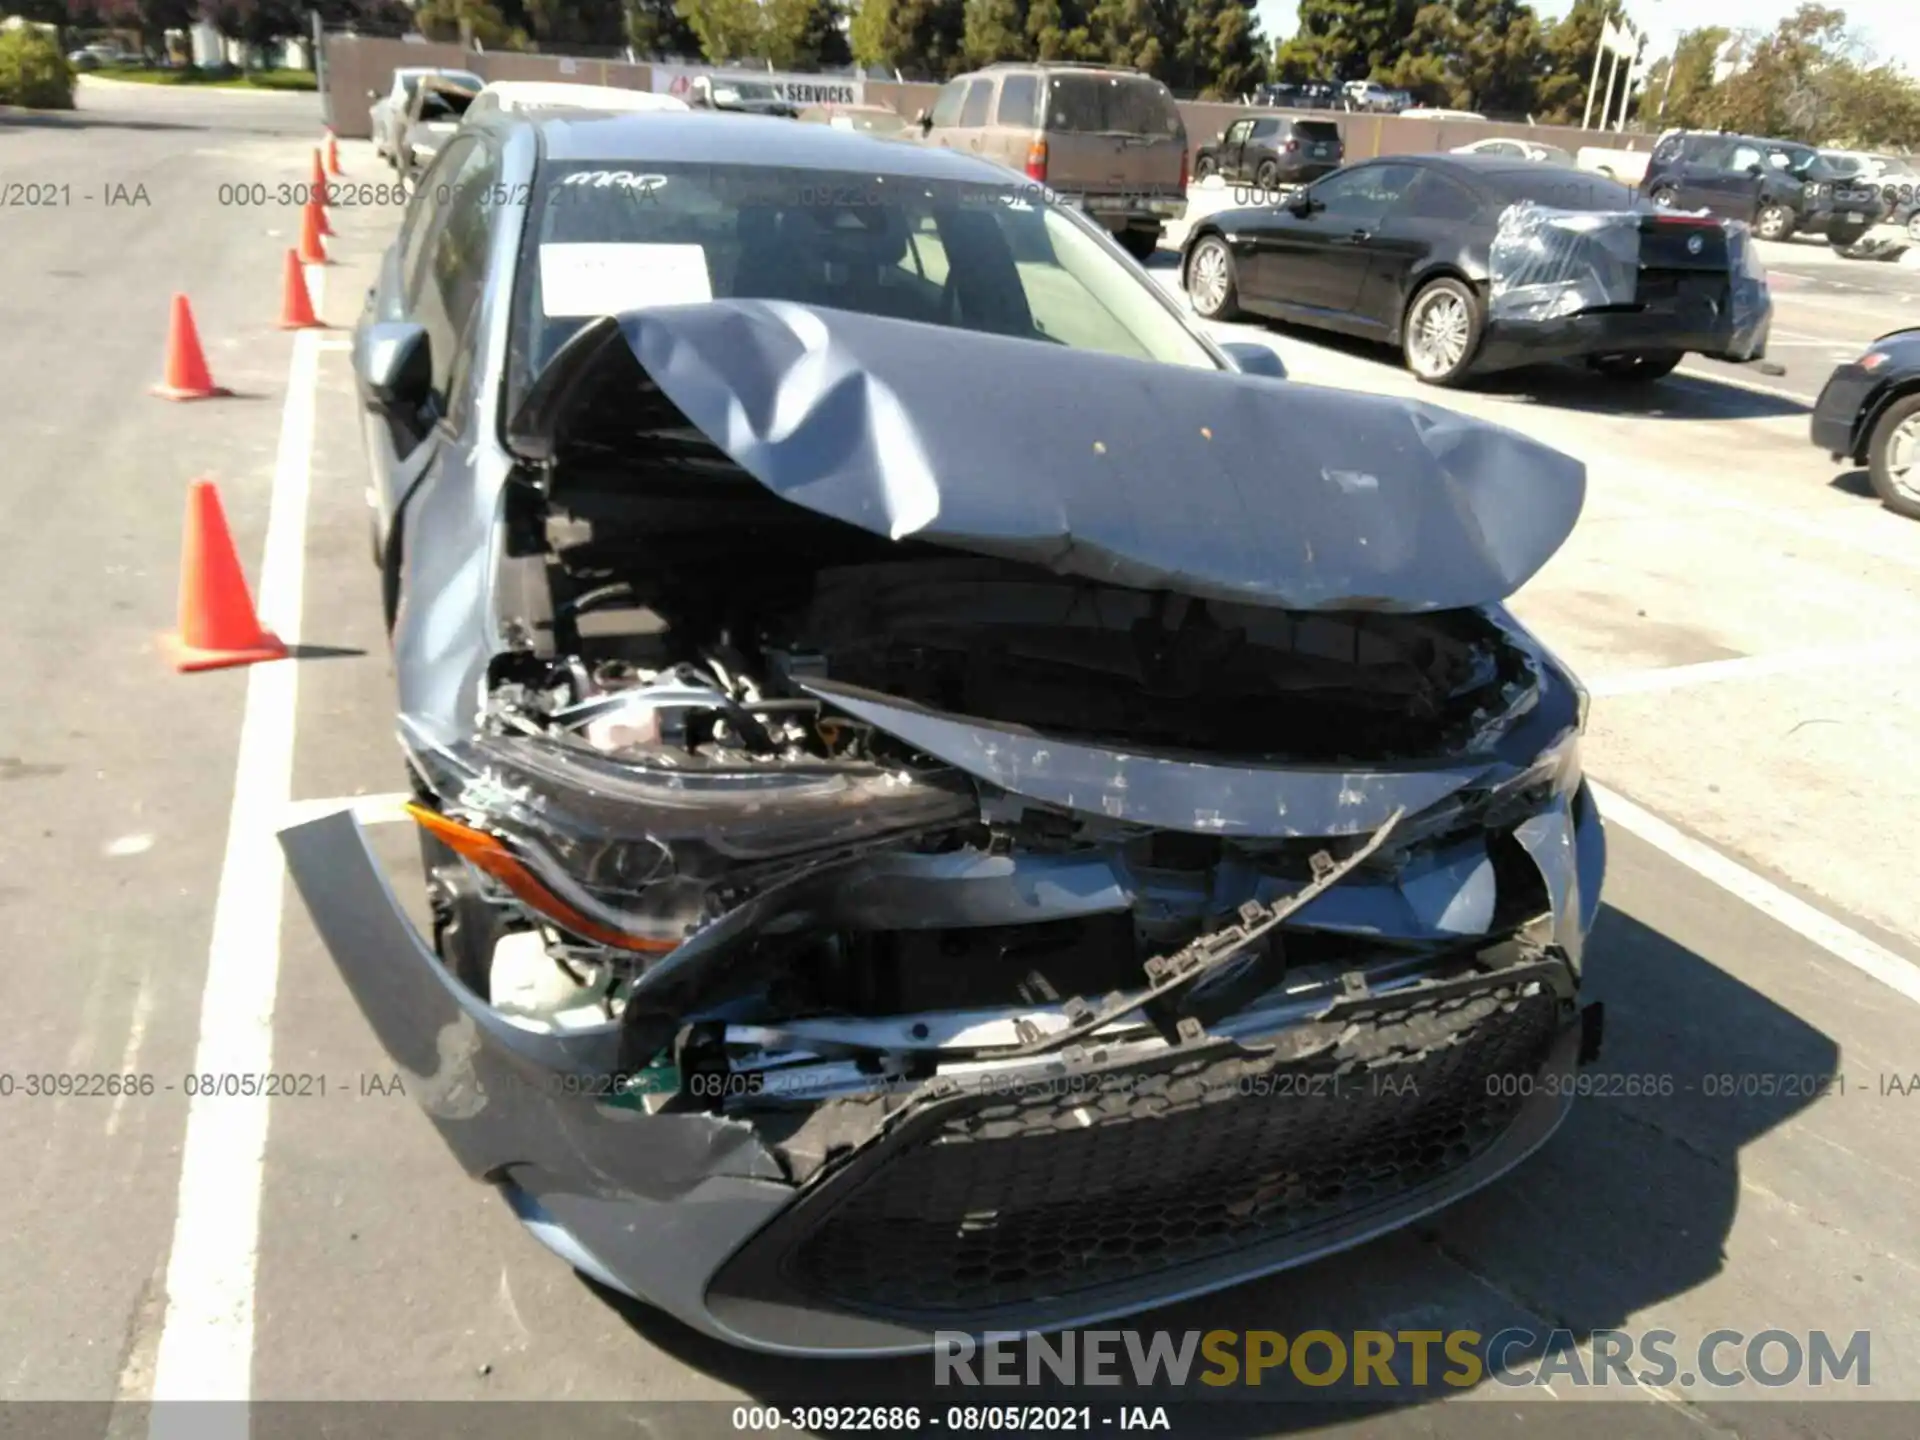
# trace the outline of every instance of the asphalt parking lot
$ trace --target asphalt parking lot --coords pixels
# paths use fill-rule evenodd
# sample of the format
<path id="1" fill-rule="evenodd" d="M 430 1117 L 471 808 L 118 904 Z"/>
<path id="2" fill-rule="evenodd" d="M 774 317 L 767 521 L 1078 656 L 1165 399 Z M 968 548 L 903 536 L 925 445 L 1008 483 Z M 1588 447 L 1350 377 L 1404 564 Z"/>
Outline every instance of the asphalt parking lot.
<path id="1" fill-rule="evenodd" d="M 792 1362 L 732 1351 L 592 1289 L 534 1244 L 484 1188 L 464 1181 L 381 1053 L 286 885 L 272 832 L 300 808 L 363 802 L 378 821 L 401 780 L 344 332 L 277 329 L 282 261 L 299 214 L 272 194 L 305 181 L 321 126 L 313 97 L 175 92 L 88 84 L 74 117 L 0 116 L 0 178 L 71 187 L 65 204 L 0 209 L 0 424 L 9 497 L 0 727 L 0 906 L 11 938 L 0 1074 L 151 1073 L 152 1096 L 0 1098 L 0 1139 L 16 1168 L 0 1197 L 0 1400 L 861 1400 L 930 1390 L 925 1362 Z M 1863 479 L 1806 443 L 1806 411 L 1831 365 L 1920 313 L 1920 272 L 1811 254 L 1774 260 L 1776 377 L 1701 364 L 1631 395 L 1569 371 L 1526 372 L 1446 395 L 1417 387 L 1392 356 L 1295 330 L 1212 326 L 1275 345 L 1297 382 L 1415 395 L 1522 429 L 1588 463 L 1588 508 L 1570 543 L 1513 605 L 1592 687 L 1588 771 L 1603 788 L 1612 864 L 1588 980 L 1610 1012 L 1602 1075 L 1671 1078 L 1670 1094 L 1598 1093 L 1517 1173 L 1430 1222 L 1354 1253 L 1131 1322 L 1148 1329 L 1671 1329 L 1688 1345 L 1714 1330 L 1871 1333 L 1871 1385 L 1808 1421 L 1805 1385 L 1479 1388 L 1339 1423 L 1348 1435 L 1483 1435 L 1513 1408 L 1627 1402 L 1594 1421 L 1594 1434 L 1913 1434 L 1916 1414 L 1859 1402 L 1920 1400 L 1920 1046 L 1920 895 L 1910 861 L 1920 775 L 1912 739 L 1920 610 L 1920 527 L 1883 511 Z M 298 649 L 290 663 L 183 678 L 167 668 L 155 639 L 173 624 L 184 489 L 215 477 L 265 620 Z M 318 309 L 349 325 L 400 213 L 365 142 L 351 142 Z M 223 400 L 176 406 L 152 398 L 172 292 L 189 294 Z M 184 1076 L 232 1068 L 325 1077 L 325 1093 L 275 1101 L 186 1098 Z M 373 828 L 404 889 L 418 861 L 403 824 Z M 1262 1434 L 1328 1423 L 1305 1404 L 1239 1427 Z M 689 1413 L 688 1425 L 728 1429 L 725 1409 Z M 233 186 L 258 184 L 271 203 L 236 203 Z"/>

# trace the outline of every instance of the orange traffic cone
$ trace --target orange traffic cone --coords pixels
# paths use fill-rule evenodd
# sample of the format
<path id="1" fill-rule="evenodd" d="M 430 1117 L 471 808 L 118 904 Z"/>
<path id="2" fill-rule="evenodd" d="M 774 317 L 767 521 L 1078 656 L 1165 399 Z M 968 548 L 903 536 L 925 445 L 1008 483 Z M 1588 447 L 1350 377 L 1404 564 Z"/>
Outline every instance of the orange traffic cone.
<path id="1" fill-rule="evenodd" d="M 188 400 L 227 396 L 233 392 L 213 383 L 199 339 L 187 297 L 177 293 L 172 300 L 171 319 L 165 361 L 165 377 L 163 383 L 153 387 L 152 393 L 173 400 Z"/>
<path id="2" fill-rule="evenodd" d="M 316 316 L 297 250 L 289 248 L 286 253 L 283 288 L 283 307 L 280 328 L 287 329 L 329 328 Z"/>
<path id="3" fill-rule="evenodd" d="M 215 485 L 204 479 L 191 482 L 183 543 L 178 633 L 167 636 L 164 643 L 177 671 L 190 672 L 286 658 L 287 646 L 258 621 Z"/>
<path id="4" fill-rule="evenodd" d="M 315 223 L 318 234 L 324 237 L 330 237 L 334 235 L 327 217 L 325 206 L 317 192 L 310 196 L 306 207 L 315 213 Z"/>
<path id="5" fill-rule="evenodd" d="M 310 204 L 303 208 L 298 260 L 304 264 L 325 265 L 329 263 L 319 226 L 319 213 L 316 207 Z"/>
<path id="6" fill-rule="evenodd" d="M 326 173 L 320 149 L 316 148 L 313 152 L 311 187 L 314 193 L 324 196 L 326 189 Z"/>
<path id="7" fill-rule="evenodd" d="M 336 176 L 344 174 L 339 159 L 336 137 L 329 126 L 326 147 L 327 170 L 329 174 Z"/>

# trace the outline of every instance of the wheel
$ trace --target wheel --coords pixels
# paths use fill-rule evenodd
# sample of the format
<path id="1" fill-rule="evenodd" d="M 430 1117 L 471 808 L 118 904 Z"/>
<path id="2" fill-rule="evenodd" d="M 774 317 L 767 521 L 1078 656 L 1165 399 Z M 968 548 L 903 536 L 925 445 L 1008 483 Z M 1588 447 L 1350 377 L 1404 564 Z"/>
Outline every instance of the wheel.
<path id="1" fill-rule="evenodd" d="M 1868 470 L 1873 489 L 1888 509 L 1909 518 L 1920 519 L 1920 391 L 1897 398 L 1878 418 L 1868 443 Z"/>
<path id="2" fill-rule="evenodd" d="M 1675 188 L 1670 184 L 1663 183 L 1656 186 L 1648 192 L 1648 198 L 1653 205 L 1662 208 L 1671 208 L 1677 199 Z"/>
<path id="3" fill-rule="evenodd" d="M 1455 384 L 1464 377 L 1477 351 L 1483 325 L 1477 298 L 1467 285 L 1450 277 L 1431 281 L 1417 292 L 1407 310 L 1402 329 L 1402 347 L 1407 367 L 1422 382 L 1444 386 Z"/>
<path id="4" fill-rule="evenodd" d="M 1122 232 L 1116 237 L 1124 249 L 1137 260 L 1144 262 L 1151 258 L 1158 250 L 1160 238 L 1158 227 L 1154 229 L 1129 229 Z"/>
<path id="5" fill-rule="evenodd" d="M 1264 190 L 1276 189 L 1279 182 L 1279 168 L 1275 161 L 1269 160 L 1261 163 L 1256 171 L 1255 182 L 1258 187 Z"/>
<path id="6" fill-rule="evenodd" d="M 1675 369 L 1683 357 L 1681 352 L 1638 352 L 1589 357 L 1589 367 L 1606 378 L 1622 383 L 1647 383 L 1663 378 Z"/>
<path id="7" fill-rule="evenodd" d="M 1196 313 L 1207 319 L 1230 320 L 1239 315 L 1235 266 L 1227 244 L 1217 236 L 1208 235 L 1195 246 L 1187 261 L 1185 283 L 1188 294 Z"/>
<path id="8" fill-rule="evenodd" d="M 1791 236 L 1795 228 L 1793 212 L 1785 206 L 1774 202 L 1769 202 L 1760 208 L 1755 221 L 1755 233 L 1761 238 L 1773 241 L 1784 241 Z"/>
<path id="9" fill-rule="evenodd" d="M 1206 179 L 1214 175 L 1217 171 L 1217 164 L 1212 156 L 1203 156 L 1197 161 L 1192 173 L 1192 178 L 1197 181 Z"/>

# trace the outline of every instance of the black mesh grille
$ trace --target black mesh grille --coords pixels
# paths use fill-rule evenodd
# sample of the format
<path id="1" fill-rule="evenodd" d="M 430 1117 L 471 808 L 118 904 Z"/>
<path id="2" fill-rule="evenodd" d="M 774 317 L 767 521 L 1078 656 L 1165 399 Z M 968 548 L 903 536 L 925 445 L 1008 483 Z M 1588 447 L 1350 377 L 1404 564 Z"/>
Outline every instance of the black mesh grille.
<path id="1" fill-rule="evenodd" d="M 1231 1050 L 1102 1074 L 1098 1086 L 1053 1086 L 1016 1096 L 970 1095 L 950 1103 L 889 1155 L 825 1183 L 845 1191 L 815 1210 L 822 1218 L 787 1249 L 781 1268 L 789 1285 L 845 1308 L 895 1316 L 977 1311 L 1107 1285 L 1270 1241 L 1392 1201 L 1486 1152 L 1515 1119 L 1560 1027 L 1558 1000 L 1537 983 L 1418 1003 L 1350 1022 L 1332 1050 L 1303 1063 Z"/>

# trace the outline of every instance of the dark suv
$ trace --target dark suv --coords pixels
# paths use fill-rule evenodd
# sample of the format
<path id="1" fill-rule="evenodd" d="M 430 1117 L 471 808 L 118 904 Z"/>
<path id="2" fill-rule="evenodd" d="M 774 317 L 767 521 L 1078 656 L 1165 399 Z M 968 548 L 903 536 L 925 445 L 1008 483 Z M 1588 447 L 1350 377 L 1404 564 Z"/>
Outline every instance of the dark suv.
<path id="1" fill-rule="evenodd" d="M 1241 118 L 1230 123 L 1215 140 L 1199 148 L 1193 169 L 1196 180 L 1216 173 L 1228 181 L 1252 182 L 1261 187 L 1307 183 L 1341 166 L 1345 153 L 1338 124 L 1330 120 L 1299 120 L 1280 117 Z"/>
<path id="2" fill-rule="evenodd" d="M 1783 241 L 1797 232 L 1826 236 L 1837 249 L 1855 244 L 1881 217 L 1887 208 L 1871 184 L 1842 179 L 1812 146 L 1730 133 L 1676 131 L 1662 136 L 1653 151 L 1642 183 L 1646 196 L 1657 205 L 1689 211 L 1705 210 L 1720 217 L 1750 222 L 1759 237 Z"/>

